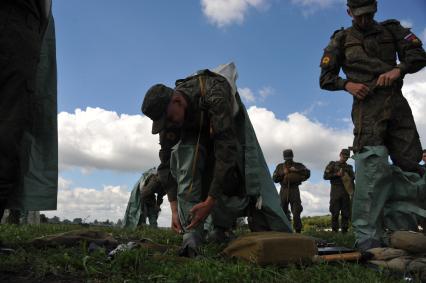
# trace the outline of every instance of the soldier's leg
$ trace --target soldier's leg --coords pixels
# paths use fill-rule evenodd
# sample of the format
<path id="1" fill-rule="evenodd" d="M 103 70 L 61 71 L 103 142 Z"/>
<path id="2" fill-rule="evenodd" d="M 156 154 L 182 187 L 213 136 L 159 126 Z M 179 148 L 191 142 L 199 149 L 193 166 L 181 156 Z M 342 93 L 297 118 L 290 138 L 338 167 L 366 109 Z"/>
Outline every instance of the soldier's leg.
<path id="1" fill-rule="evenodd" d="M 333 194 L 332 194 L 330 198 L 330 205 L 329 209 L 331 214 L 331 221 L 332 231 L 334 232 L 338 232 L 339 230 L 339 224 L 340 204 L 340 199 L 337 195 Z"/>
<path id="2" fill-rule="evenodd" d="M 148 206 L 148 216 L 149 226 L 153 228 L 157 228 L 158 226 L 157 220 L 158 218 L 158 210 L 156 206 L 155 205 L 152 205 Z"/>
<path id="3" fill-rule="evenodd" d="M 398 91 L 392 95 L 392 106 L 393 106 L 391 119 L 389 120 L 388 127 L 385 138 L 385 144 L 389 150 L 389 154 L 394 164 L 400 167 L 404 171 L 417 173 L 421 173 L 425 170 L 419 165 L 422 157 L 422 148 L 417 130 L 410 106 L 401 93 Z"/>
<path id="4" fill-rule="evenodd" d="M 290 201 L 289 200 L 289 188 L 285 188 L 281 187 L 280 193 L 281 205 L 282 208 L 284 213 L 287 217 L 290 222 L 291 222 L 292 219 L 291 214 L 289 208 Z"/>
<path id="5" fill-rule="evenodd" d="M 301 203 L 300 192 L 298 188 L 292 188 L 290 191 L 290 198 L 291 208 L 293 216 L 293 226 L 296 233 L 300 233 L 302 229 L 301 213 L 303 210 L 302 204 Z"/>
<path id="6" fill-rule="evenodd" d="M 342 233 L 346 233 L 348 231 L 350 215 L 351 207 L 351 203 L 350 199 L 349 194 L 346 193 L 342 195 L 341 200 L 341 227 Z"/>

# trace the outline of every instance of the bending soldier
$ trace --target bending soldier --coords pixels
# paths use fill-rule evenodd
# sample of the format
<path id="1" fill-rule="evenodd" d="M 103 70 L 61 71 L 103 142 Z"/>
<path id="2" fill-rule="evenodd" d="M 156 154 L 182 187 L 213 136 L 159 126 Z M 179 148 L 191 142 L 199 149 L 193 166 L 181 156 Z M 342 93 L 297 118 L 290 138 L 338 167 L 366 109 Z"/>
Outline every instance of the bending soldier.
<path id="1" fill-rule="evenodd" d="M 353 169 L 351 165 L 346 163 L 350 155 L 350 151 L 347 149 L 342 149 L 340 153 L 340 159 L 337 161 L 331 161 L 325 169 L 323 178 L 326 180 L 330 180 L 331 185 L 330 196 L 330 205 L 329 209 L 331 213 L 332 221 L 332 232 L 339 232 L 339 216 L 341 213 L 341 225 L 340 225 L 342 233 L 346 233 L 348 230 L 348 226 L 350 218 L 351 208 L 351 199 L 353 192 L 353 181 L 355 177 Z"/>
<path id="2" fill-rule="evenodd" d="M 146 224 L 146 218 L 148 218 L 149 224 L 152 228 L 157 228 L 158 226 L 157 220 L 161 209 L 160 207 L 163 201 L 163 198 L 166 193 L 159 179 L 157 174 L 152 174 L 144 181 L 146 182 L 141 182 L 139 187 L 140 191 L 141 203 L 141 213 L 140 224 Z"/>
<path id="3" fill-rule="evenodd" d="M 275 183 L 281 183 L 280 196 L 282 209 L 290 221 L 291 217 L 289 209 L 289 204 L 291 207 L 291 213 L 293 216 L 293 226 L 296 233 L 300 233 L 302 229 L 301 213 L 303 209 L 300 196 L 299 185 L 310 177 L 310 170 L 305 167 L 302 163 L 294 162 L 293 159 L 293 152 L 290 148 L 283 151 L 283 155 L 285 162 L 278 164 L 273 174 L 273 179 Z"/>

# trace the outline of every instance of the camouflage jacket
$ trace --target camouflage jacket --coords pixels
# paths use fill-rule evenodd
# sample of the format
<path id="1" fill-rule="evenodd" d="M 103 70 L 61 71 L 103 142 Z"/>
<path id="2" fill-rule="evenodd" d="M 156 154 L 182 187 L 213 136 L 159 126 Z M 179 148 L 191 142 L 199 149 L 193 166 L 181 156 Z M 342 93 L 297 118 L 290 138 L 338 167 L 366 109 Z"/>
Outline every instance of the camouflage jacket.
<path id="1" fill-rule="evenodd" d="M 402 76 L 396 83 L 396 86 L 402 87 L 402 79 L 405 74 L 417 72 L 426 65 L 426 55 L 421 42 L 409 29 L 402 27 L 398 21 L 394 20 L 389 20 L 381 23 L 375 23 L 371 29 L 363 32 L 353 24 L 350 28 L 338 30 L 332 35 L 330 43 L 324 50 L 324 54 L 321 60 L 321 64 L 320 87 L 327 90 L 343 90 L 347 81 L 358 83 L 363 83 L 373 89 L 379 75 L 391 70 L 396 67 L 400 68 Z M 346 80 L 339 76 L 341 68 L 346 75 Z M 397 65 L 397 54 L 400 63 Z"/>
<path id="2" fill-rule="evenodd" d="M 142 203 L 145 203 L 151 205 L 155 205 L 159 207 L 162 203 L 163 202 L 163 198 L 166 193 L 163 186 L 158 177 L 159 176 L 155 174 L 151 174 L 151 175 L 147 177 L 145 181 L 139 186 L 141 198 Z"/>
<path id="3" fill-rule="evenodd" d="M 326 166 L 323 177 L 326 180 L 330 180 L 331 185 L 339 185 L 343 187 L 344 186 L 341 178 L 342 177 L 337 175 L 340 171 L 343 173 L 347 172 L 349 176 L 354 180 L 355 176 L 352 165 L 338 161 L 332 161 Z"/>
<path id="4" fill-rule="evenodd" d="M 273 181 L 276 183 L 280 183 L 282 188 L 296 187 L 306 180 L 310 177 L 310 170 L 301 163 L 295 162 L 290 162 L 286 161 L 286 162 L 278 164 L 273 174 Z M 287 168 L 288 172 L 286 175 L 285 168 Z"/>
<path id="5" fill-rule="evenodd" d="M 236 133 L 232 111 L 232 98 L 231 87 L 225 78 L 207 70 L 202 70 L 195 75 L 184 79 L 176 81 L 175 91 L 181 93 L 188 100 L 188 108 L 186 112 L 185 120 L 181 130 L 181 143 L 196 144 L 198 135 L 200 131 L 200 144 L 206 149 L 207 161 L 208 166 L 212 165 L 205 174 L 211 176 L 207 182 L 203 181 L 208 188 L 208 195 L 218 199 L 221 193 L 227 194 L 234 189 L 230 184 L 237 184 L 230 179 L 241 179 L 242 174 L 239 166 L 238 157 L 240 145 Z"/>

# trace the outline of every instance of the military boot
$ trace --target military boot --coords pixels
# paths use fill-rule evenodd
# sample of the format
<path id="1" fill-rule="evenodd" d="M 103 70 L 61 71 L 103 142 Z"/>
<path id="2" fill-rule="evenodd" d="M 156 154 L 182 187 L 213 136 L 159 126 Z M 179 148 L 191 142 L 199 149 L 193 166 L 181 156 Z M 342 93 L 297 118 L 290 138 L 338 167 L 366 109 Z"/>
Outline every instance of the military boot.
<path id="1" fill-rule="evenodd" d="M 195 232 L 188 232 L 183 235 L 183 238 L 182 245 L 178 253 L 179 256 L 192 258 L 197 257 L 200 253 L 200 248 L 202 244 L 202 237 L 199 233 Z"/>

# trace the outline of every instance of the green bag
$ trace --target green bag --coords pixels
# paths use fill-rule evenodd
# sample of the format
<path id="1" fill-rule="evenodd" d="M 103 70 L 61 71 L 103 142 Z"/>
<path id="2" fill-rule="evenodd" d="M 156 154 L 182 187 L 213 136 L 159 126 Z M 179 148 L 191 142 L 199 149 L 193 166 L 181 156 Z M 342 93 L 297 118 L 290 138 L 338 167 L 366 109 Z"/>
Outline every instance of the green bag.
<path id="1" fill-rule="evenodd" d="M 224 249 L 222 253 L 227 256 L 242 259 L 249 262 L 261 265 L 273 264 L 276 265 L 284 265 L 290 263 L 295 263 L 310 262 L 317 253 L 318 251 L 314 239 L 300 234 L 296 234 L 277 232 L 254 232 L 239 237 L 233 241 Z"/>

